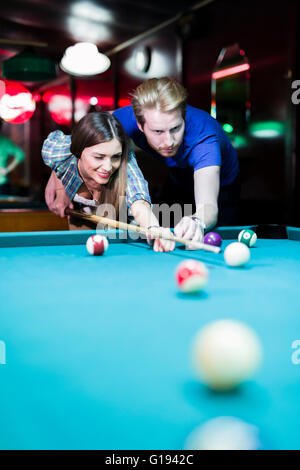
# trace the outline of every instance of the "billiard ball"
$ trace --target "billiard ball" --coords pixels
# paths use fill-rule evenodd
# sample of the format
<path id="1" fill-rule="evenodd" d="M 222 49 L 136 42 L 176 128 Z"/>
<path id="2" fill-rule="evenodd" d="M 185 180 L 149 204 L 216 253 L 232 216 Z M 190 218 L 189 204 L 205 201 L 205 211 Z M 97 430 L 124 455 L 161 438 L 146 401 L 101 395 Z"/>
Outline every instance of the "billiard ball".
<path id="1" fill-rule="evenodd" d="M 181 262 L 177 267 L 175 273 L 175 277 L 177 285 L 182 292 L 187 293 L 195 293 L 200 291 L 207 284 L 209 273 L 204 263 L 193 259 L 189 259 Z"/>
<path id="2" fill-rule="evenodd" d="M 220 416 L 215 418 L 214 418 L 195 428 L 189 435 L 184 446 L 186 450 L 257 450 L 262 448 L 259 436 L 259 431 L 257 427 L 252 424 L 245 422 L 238 418 L 230 416 Z"/>
<path id="3" fill-rule="evenodd" d="M 243 243 L 238 242 L 235 242 L 231 243 L 225 248 L 224 253 L 224 259 L 227 265 L 231 266 L 232 267 L 238 267 L 243 266 L 249 261 L 250 257 L 250 251 L 248 247 Z"/>
<path id="4" fill-rule="evenodd" d="M 257 240 L 257 236 L 255 232 L 253 230 L 247 229 L 245 229 L 241 231 L 238 236 L 238 241 L 245 244 L 246 246 L 251 247 L 255 244 Z"/>
<path id="5" fill-rule="evenodd" d="M 261 343 L 255 331 L 244 323 L 228 319 L 224 319 L 213 322 L 207 325 L 197 333 L 192 344 L 191 356 L 192 364 L 195 374 L 200 381 L 212 389 L 221 391 L 226 390 L 231 390 L 250 378 L 260 365 L 262 358 L 262 348 Z"/>
<path id="6" fill-rule="evenodd" d="M 89 254 L 96 256 L 101 256 L 108 248 L 109 243 L 106 237 L 99 234 L 97 234 L 89 237 L 86 243 L 86 248 Z"/>
<path id="7" fill-rule="evenodd" d="M 222 239 L 220 235 L 218 233 L 212 232 L 208 232 L 204 237 L 204 243 L 207 244 L 220 247 L 222 243 Z"/>

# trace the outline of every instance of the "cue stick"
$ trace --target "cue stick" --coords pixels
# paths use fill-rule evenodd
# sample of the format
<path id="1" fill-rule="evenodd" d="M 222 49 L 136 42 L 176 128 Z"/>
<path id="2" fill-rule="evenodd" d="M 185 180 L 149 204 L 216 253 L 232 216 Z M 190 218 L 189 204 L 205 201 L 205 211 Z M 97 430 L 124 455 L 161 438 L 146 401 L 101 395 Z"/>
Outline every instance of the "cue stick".
<path id="1" fill-rule="evenodd" d="M 196 242 L 187 240 L 173 235 L 165 235 L 160 233 L 156 234 L 150 230 L 131 224 L 129 224 L 104 217 L 100 216 L 84 214 L 84 213 L 67 208 L 65 211 L 66 214 L 73 216 L 77 218 L 89 221 L 96 223 L 100 223 L 104 225 L 108 225 L 118 229 L 130 230 L 141 233 L 147 235 L 154 234 L 158 238 L 172 241 L 177 242 L 184 245 L 191 245 L 196 248 L 215 253 L 219 253 L 221 250 L 221 248 L 200 242 Z"/>

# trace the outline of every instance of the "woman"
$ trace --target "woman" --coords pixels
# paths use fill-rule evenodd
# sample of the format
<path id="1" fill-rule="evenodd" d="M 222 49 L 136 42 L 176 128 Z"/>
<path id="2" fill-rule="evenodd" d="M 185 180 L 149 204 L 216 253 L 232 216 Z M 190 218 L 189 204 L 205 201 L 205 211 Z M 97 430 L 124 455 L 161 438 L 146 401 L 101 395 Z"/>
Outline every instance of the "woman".
<path id="1" fill-rule="evenodd" d="M 136 162 L 133 152 L 129 150 L 128 138 L 120 122 L 111 114 L 106 112 L 88 113 L 79 121 L 74 128 L 71 136 L 66 136 L 60 131 L 52 132 L 44 142 L 42 154 L 45 163 L 53 169 L 59 179 L 60 187 L 56 187 L 56 191 L 65 190 L 71 202 L 68 206 L 89 213 L 96 213 L 100 215 L 106 215 L 117 220 L 122 209 L 122 204 L 126 201 L 128 212 L 139 226 L 146 228 L 159 226 L 158 220 L 152 212 L 148 186 Z M 172 251 L 175 246 L 174 242 L 155 238 L 153 245 L 154 251 Z M 75 229 L 76 221 L 71 218 L 69 225 L 71 229 Z M 71 144 L 70 151 L 64 150 Z M 168 234 L 170 229 L 162 229 Z M 57 152 L 60 147 L 62 152 Z M 147 241 L 151 243 L 149 236 Z"/>

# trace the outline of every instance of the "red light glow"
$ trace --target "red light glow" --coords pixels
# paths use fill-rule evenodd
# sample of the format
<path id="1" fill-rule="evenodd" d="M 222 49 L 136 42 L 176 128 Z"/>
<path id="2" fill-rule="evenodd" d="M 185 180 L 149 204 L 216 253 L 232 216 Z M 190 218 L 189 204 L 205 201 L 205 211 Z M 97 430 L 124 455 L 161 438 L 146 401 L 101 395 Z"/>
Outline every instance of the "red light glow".
<path id="1" fill-rule="evenodd" d="M 22 124 L 30 119 L 34 112 L 36 107 L 35 102 L 31 93 L 23 86 L 17 82 L 5 80 L 1 80 L 2 84 L 2 89 L 0 101 L 0 117 L 5 121 L 14 124 Z M 4 84 L 4 91 L 3 88 L 3 82 Z"/>
<path id="2" fill-rule="evenodd" d="M 212 78 L 216 80 L 217 79 L 223 78 L 228 76 L 240 73 L 250 69 L 250 65 L 248 64 L 243 64 L 241 65 L 232 67 L 215 72 L 212 74 Z"/>
<path id="3" fill-rule="evenodd" d="M 120 99 L 118 102 L 118 107 L 124 107 L 130 105 L 131 105 L 131 103 L 130 99 L 129 99 L 123 98 L 125 99 Z"/>

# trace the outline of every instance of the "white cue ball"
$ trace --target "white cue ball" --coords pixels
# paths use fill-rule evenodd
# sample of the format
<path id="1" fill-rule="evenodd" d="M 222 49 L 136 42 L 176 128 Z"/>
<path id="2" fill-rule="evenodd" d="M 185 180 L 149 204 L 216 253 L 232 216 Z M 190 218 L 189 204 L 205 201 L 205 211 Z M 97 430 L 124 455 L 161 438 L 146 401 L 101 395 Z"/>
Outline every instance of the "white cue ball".
<path id="1" fill-rule="evenodd" d="M 260 365 L 262 358 L 262 348 L 261 343 L 256 333 L 248 326 L 240 322 L 228 319 L 224 319 L 208 324 L 197 333 L 192 346 L 192 363 L 196 374 L 201 381 L 214 390 L 229 390 L 234 388 L 251 377 Z"/>
<path id="2" fill-rule="evenodd" d="M 192 431 L 186 440 L 185 449 L 190 450 L 257 450 L 262 447 L 258 436 L 259 432 L 257 427 L 251 424 L 245 422 L 238 418 L 227 416 L 222 416 L 210 420 L 206 422 Z"/>
<path id="3" fill-rule="evenodd" d="M 248 247 L 243 243 L 238 242 L 234 242 L 232 243 L 231 243 L 225 248 L 224 253 L 224 257 L 226 264 L 232 267 L 236 267 L 243 266 L 249 261 L 250 257 L 250 251 Z"/>

